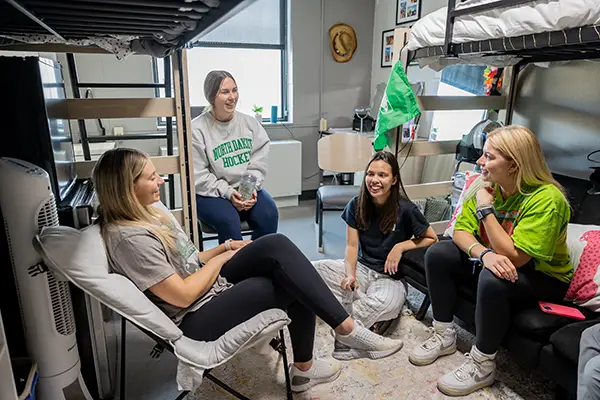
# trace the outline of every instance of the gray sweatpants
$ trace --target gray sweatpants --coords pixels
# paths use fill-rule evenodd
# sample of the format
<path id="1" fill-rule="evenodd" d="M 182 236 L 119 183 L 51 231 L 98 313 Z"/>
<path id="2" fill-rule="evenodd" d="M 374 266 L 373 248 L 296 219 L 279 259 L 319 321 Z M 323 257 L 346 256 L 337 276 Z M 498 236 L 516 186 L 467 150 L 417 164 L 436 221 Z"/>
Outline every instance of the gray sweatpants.
<path id="1" fill-rule="evenodd" d="M 600 324 L 596 324 L 583 331 L 580 341 L 580 351 L 578 363 L 578 381 L 577 400 L 591 400 L 600 399 Z"/>
<path id="2" fill-rule="evenodd" d="M 365 327 L 369 328 L 376 322 L 389 320 L 398 317 L 406 300 L 406 289 L 402 281 L 392 279 L 387 275 L 378 273 L 358 262 L 356 273 L 356 278 L 358 282 L 358 291 L 355 291 L 352 306 L 352 317 L 362 322 Z M 349 293 L 341 289 L 341 282 L 346 276 L 344 260 L 323 260 L 313 261 L 314 266 L 336 298 L 343 304 Z"/>

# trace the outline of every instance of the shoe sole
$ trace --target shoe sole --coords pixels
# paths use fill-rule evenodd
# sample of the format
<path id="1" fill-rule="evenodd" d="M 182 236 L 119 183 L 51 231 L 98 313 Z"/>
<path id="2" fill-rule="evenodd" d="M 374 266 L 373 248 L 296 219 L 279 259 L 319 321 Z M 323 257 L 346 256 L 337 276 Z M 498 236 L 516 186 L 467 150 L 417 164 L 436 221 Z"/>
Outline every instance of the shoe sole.
<path id="1" fill-rule="evenodd" d="M 450 388 L 440 386 L 438 381 L 437 387 L 439 391 L 448 396 L 458 397 L 459 396 L 466 396 L 476 391 L 492 385 L 495 381 L 495 376 L 492 376 L 492 380 L 486 380 L 479 383 L 475 386 L 468 389 L 470 390 Z"/>
<path id="2" fill-rule="evenodd" d="M 409 355 L 409 361 L 414 365 L 419 366 L 423 366 L 431 364 L 436 361 L 440 357 L 449 355 L 454 354 L 457 350 L 456 346 L 453 346 L 441 352 L 438 356 L 433 359 L 420 359 L 414 358 L 412 354 Z"/>
<path id="3" fill-rule="evenodd" d="M 334 358 L 341 361 L 347 361 L 364 358 L 375 360 L 388 357 L 400 351 L 403 347 L 403 342 L 398 346 L 392 349 L 377 351 L 372 351 L 353 349 L 348 350 L 350 351 L 339 352 L 333 351 L 332 356 Z"/>
<path id="4" fill-rule="evenodd" d="M 292 392 L 297 393 L 304 392 L 317 385 L 331 382 L 335 380 L 339 377 L 341 373 L 341 368 L 337 373 L 331 376 L 326 378 L 316 379 L 312 379 L 307 383 L 303 385 L 296 386 L 292 385 L 291 388 Z"/>

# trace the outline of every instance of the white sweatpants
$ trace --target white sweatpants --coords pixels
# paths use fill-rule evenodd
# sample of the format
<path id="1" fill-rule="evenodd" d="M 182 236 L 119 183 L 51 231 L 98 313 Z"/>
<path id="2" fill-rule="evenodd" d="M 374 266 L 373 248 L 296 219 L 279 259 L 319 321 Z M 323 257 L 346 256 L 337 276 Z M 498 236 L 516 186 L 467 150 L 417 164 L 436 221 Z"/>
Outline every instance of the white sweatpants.
<path id="1" fill-rule="evenodd" d="M 352 306 L 352 318 L 361 321 L 367 329 L 376 322 L 394 319 L 399 316 L 406 299 L 406 290 L 403 281 L 393 279 L 387 275 L 378 273 L 357 262 L 356 278 L 358 282 L 358 291 L 355 291 Z M 341 282 L 346 276 L 344 260 L 320 260 L 312 262 L 316 269 L 338 300 L 342 303 L 348 292 L 341 289 Z"/>

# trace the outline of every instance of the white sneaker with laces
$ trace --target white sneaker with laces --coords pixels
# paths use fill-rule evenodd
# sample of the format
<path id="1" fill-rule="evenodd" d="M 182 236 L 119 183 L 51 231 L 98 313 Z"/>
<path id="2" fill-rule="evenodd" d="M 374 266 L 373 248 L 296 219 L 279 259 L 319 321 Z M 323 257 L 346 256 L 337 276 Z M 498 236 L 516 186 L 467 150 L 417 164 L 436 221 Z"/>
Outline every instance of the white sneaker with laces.
<path id="1" fill-rule="evenodd" d="M 333 357 L 339 360 L 351 360 L 361 358 L 378 359 L 387 357 L 396 353 L 403 347 L 403 342 L 398 339 L 393 339 L 381 336 L 369 330 L 360 321 L 354 320 L 355 326 L 351 333 L 347 335 L 336 334 L 334 346 Z"/>
<path id="2" fill-rule="evenodd" d="M 316 385 L 333 381 L 339 377 L 341 373 L 341 363 L 335 360 L 330 360 L 314 359 L 311 368 L 306 371 L 302 371 L 292 364 L 289 365 L 291 384 L 291 388 L 293 392 L 302 392 L 307 390 Z"/>
<path id="3" fill-rule="evenodd" d="M 465 396 L 479 389 L 492 385 L 495 381 L 496 369 L 495 355 L 487 355 L 480 353 L 474 345 L 471 352 L 465 354 L 466 360 L 461 366 L 450 372 L 444 375 L 438 380 L 437 387 L 443 393 L 449 396 Z"/>
<path id="4" fill-rule="evenodd" d="M 413 350 L 409 356 L 409 361 L 413 364 L 419 366 L 428 365 L 432 363 L 439 357 L 452 354 L 456 352 L 456 331 L 453 327 L 444 329 L 439 326 L 429 327 L 428 331 L 430 334 L 429 338 L 419 346 L 413 349 Z"/>

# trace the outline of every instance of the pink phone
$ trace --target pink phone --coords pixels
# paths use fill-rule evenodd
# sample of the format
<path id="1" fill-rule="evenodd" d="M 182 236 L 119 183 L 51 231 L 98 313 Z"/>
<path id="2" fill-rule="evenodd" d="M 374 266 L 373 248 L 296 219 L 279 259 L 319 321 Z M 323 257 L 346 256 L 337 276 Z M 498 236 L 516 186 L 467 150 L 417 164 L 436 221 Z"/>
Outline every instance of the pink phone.
<path id="1" fill-rule="evenodd" d="M 539 301 L 539 305 L 541 310 L 546 313 L 551 314 L 562 316 L 578 320 L 585 320 L 585 316 L 577 309 L 575 308 L 562 305 L 545 302 Z"/>

